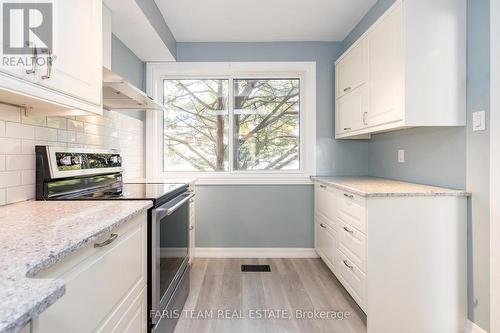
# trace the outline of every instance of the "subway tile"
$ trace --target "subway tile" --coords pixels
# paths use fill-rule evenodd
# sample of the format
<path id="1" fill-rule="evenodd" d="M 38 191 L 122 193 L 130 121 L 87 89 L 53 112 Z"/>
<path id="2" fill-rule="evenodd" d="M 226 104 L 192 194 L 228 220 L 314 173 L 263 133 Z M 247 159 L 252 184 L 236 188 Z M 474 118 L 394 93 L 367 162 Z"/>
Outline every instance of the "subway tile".
<path id="1" fill-rule="evenodd" d="M 46 145 L 48 144 L 47 141 L 35 140 L 24 140 L 23 138 L 22 143 L 21 154 L 35 154 L 35 146 L 38 145 Z"/>
<path id="2" fill-rule="evenodd" d="M 35 156 L 33 155 L 6 155 L 6 170 L 8 171 L 19 170 L 26 170 L 35 169 Z"/>
<path id="3" fill-rule="evenodd" d="M 5 135 L 5 121 L 0 121 L 0 137 L 4 137 Z"/>
<path id="4" fill-rule="evenodd" d="M 5 200 L 7 204 L 32 199 L 35 197 L 35 186 L 31 185 L 25 185 L 21 186 L 13 187 L 6 189 L 6 200 Z"/>
<path id="5" fill-rule="evenodd" d="M 10 187 L 17 186 L 21 185 L 21 172 L 19 171 L 8 171 L 6 172 L 0 172 L 0 188 L 5 188 Z"/>
<path id="6" fill-rule="evenodd" d="M 4 189 L 0 189 L 0 206 L 6 204 L 6 190 Z"/>
<path id="7" fill-rule="evenodd" d="M 84 123 L 81 121 L 68 119 L 67 122 L 67 129 L 72 131 L 83 132 L 84 130 Z"/>
<path id="8" fill-rule="evenodd" d="M 58 141 L 61 142 L 76 142 L 76 136 L 75 132 L 63 130 L 58 130 Z"/>
<path id="9" fill-rule="evenodd" d="M 21 122 L 21 109 L 18 107 L 9 106 L 1 104 L 0 105 L 0 120 L 10 121 L 15 122 Z"/>
<path id="10" fill-rule="evenodd" d="M 25 171 L 21 171 L 21 181 L 22 185 L 30 185 L 35 184 L 35 170 L 23 170 Z"/>
<path id="11" fill-rule="evenodd" d="M 56 141 L 58 140 L 58 136 L 57 129 L 40 127 L 35 128 L 35 138 L 38 140 L 52 141 Z"/>
<path id="12" fill-rule="evenodd" d="M 0 155 L 0 171 L 4 171 L 5 169 L 5 155 Z"/>
<path id="13" fill-rule="evenodd" d="M 30 139 L 34 139 L 35 135 L 35 127 L 33 126 L 19 123 L 11 122 L 6 122 L 5 125 L 5 136 L 8 137 L 15 138 Z"/>
<path id="14" fill-rule="evenodd" d="M 21 153 L 21 139 L 13 138 L 0 138 L 0 154 L 17 154 Z"/>
<path id="15" fill-rule="evenodd" d="M 59 117 L 47 117 L 47 127 L 59 129 L 66 129 L 67 127 L 67 121 L 65 118 Z"/>
<path id="16" fill-rule="evenodd" d="M 31 116 L 26 116 L 22 114 L 21 119 L 22 123 L 27 124 L 38 126 L 46 126 L 47 122 L 46 121 L 46 117 L 44 116 L 37 116 L 29 115 Z"/>

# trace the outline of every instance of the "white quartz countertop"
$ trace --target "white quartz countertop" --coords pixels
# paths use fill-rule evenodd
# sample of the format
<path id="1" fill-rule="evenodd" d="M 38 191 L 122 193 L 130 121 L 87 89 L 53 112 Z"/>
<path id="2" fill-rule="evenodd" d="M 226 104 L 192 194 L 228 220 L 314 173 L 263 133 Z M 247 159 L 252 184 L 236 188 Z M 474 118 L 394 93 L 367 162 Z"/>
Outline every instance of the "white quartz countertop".
<path id="1" fill-rule="evenodd" d="M 36 279 L 32 277 L 44 269 L 54 264 L 73 252 L 87 245 L 100 236 L 116 228 L 152 206 L 152 201 L 127 201 L 29 201 L 0 207 L 0 333 L 9 332 L 16 332 L 58 299 L 65 293 L 64 281 L 57 279 Z"/>
<path id="2" fill-rule="evenodd" d="M 382 178 L 364 176 L 358 177 L 330 177 L 312 176 L 313 181 L 332 186 L 344 191 L 365 197 L 389 197 L 412 196 L 468 196 L 471 194 L 463 190 L 459 190 L 412 183 Z"/>

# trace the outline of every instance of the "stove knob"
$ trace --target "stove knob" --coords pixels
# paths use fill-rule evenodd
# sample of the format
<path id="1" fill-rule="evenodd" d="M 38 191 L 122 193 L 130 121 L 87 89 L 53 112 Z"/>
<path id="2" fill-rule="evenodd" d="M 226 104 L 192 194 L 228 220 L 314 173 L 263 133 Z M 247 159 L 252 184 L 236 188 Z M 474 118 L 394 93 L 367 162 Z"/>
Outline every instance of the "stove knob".
<path id="1" fill-rule="evenodd" d="M 61 158 L 60 159 L 59 161 L 61 165 L 66 165 L 68 166 L 72 164 L 71 157 L 72 156 L 65 156 Z"/>
<path id="2" fill-rule="evenodd" d="M 72 159 L 72 164 L 77 165 L 82 164 L 82 157 L 78 155 L 77 156 L 73 156 Z"/>
<path id="3" fill-rule="evenodd" d="M 111 156 L 109 159 L 110 163 L 117 164 L 119 161 L 119 157 L 117 156 Z"/>

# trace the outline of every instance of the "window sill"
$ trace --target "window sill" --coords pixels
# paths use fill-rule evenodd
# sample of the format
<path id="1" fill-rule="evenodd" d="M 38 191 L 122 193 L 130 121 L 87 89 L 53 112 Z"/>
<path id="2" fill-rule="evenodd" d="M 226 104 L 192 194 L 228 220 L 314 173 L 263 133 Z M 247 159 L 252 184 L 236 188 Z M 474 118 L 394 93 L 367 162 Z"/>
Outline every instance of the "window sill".
<path id="1" fill-rule="evenodd" d="M 313 183 L 309 176 L 282 176 L 276 177 L 248 176 L 244 176 L 236 175 L 238 176 L 215 177 L 205 177 L 195 174 L 176 176 L 168 173 L 155 178 L 160 178 L 172 180 L 179 179 L 184 179 L 188 178 L 192 179 L 196 179 L 195 185 L 268 185 L 309 185 Z"/>

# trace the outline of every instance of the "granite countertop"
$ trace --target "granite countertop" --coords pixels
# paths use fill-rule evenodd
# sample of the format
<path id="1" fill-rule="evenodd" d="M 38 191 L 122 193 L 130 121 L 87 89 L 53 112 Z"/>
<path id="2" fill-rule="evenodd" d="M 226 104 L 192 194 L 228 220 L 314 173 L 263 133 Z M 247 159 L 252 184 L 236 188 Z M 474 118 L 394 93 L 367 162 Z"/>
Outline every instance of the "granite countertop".
<path id="1" fill-rule="evenodd" d="M 310 178 L 314 181 L 326 184 L 351 193 L 365 197 L 390 197 L 413 196 L 468 196 L 471 194 L 463 190 L 458 190 L 419 184 L 412 183 L 382 178 L 364 176 L 356 177 L 328 177 L 314 176 Z"/>
<path id="2" fill-rule="evenodd" d="M 144 210 L 152 206 L 152 201 L 28 201 L 0 207 L 0 333 L 16 332 L 58 299 L 65 293 L 64 281 L 59 279 L 36 279 L 32 277 L 44 269 L 59 261 L 71 253 L 87 245 L 100 236 L 116 228 L 139 214 Z"/>

